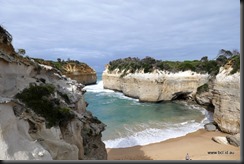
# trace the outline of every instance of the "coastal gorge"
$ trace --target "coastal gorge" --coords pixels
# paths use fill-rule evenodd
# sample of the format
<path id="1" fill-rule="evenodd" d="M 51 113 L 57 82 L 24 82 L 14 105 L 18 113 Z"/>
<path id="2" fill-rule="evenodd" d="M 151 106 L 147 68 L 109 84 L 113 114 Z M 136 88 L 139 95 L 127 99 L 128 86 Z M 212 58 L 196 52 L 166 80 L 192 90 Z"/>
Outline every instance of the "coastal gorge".
<path id="1" fill-rule="evenodd" d="M 216 124 L 221 131 L 229 134 L 240 135 L 240 54 L 234 50 L 233 52 L 222 49 L 216 60 L 210 60 L 206 57 L 204 57 L 200 60 L 177 62 L 169 61 L 161 61 L 148 57 L 141 60 L 137 58 L 128 58 L 111 61 L 107 66 L 102 76 L 104 88 L 122 92 L 124 95 L 138 99 L 142 102 L 158 102 L 165 101 L 182 100 L 199 104 L 203 106 L 208 110 L 214 113 L 213 116 L 214 124 Z"/>
<path id="2" fill-rule="evenodd" d="M 101 139 L 102 133 L 105 129 L 106 125 L 97 118 L 92 115 L 92 113 L 86 110 L 88 104 L 84 98 L 85 90 L 84 85 L 74 80 L 76 75 L 80 74 L 81 70 L 86 71 L 87 74 L 93 74 L 92 80 L 86 79 L 87 83 L 94 83 L 96 79 L 94 71 L 85 64 L 70 62 L 60 62 L 52 63 L 27 57 L 16 52 L 12 44 L 12 35 L 0 25 L 0 159 L 5 160 L 107 160 L 107 154 L 104 144 Z M 65 67 L 67 75 L 62 74 L 62 70 L 58 69 L 53 64 Z"/>

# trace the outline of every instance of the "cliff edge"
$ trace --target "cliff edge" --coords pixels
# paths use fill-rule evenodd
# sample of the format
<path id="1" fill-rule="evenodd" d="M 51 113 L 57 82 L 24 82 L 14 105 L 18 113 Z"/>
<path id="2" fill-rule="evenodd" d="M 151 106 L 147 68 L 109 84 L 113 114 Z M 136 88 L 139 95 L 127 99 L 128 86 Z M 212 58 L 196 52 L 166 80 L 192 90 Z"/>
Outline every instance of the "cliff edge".
<path id="1" fill-rule="evenodd" d="M 97 78 L 96 71 L 88 65 L 85 63 L 74 60 L 63 61 L 60 59 L 57 60 L 59 61 L 50 61 L 41 59 L 33 58 L 31 58 L 37 62 L 37 63 L 47 65 L 57 69 L 61 71 L 61 73 L 72 79 L 77 81 L 78 82 L 84 84 L 82 85 L 87 85 L 96 84 L 97 80 Z"/>
<path id="2" fill-rule="evenodd" d="M 107 154 L 104 143 L 102 142 L 101 137 L 106 125 L 86 110 L 87 103 L 84 99 L 85 90 L 83 90 L 84 85 L 63 75 L 60 71 L 47 65 L 40 64 L 29 58 L 18 55 L 11 44 L 12 38 L 10 34 L 5 29 L 0 26 L 0 117 L 0 159 L 5 160 L 103 160 L 107 159 Z"/>

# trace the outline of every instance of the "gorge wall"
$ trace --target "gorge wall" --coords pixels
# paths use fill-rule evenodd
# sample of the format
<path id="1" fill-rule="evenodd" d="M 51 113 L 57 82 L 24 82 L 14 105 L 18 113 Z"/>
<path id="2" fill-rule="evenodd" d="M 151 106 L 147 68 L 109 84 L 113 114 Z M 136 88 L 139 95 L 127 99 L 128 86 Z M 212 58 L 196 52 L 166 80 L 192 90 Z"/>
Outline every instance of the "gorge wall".
<path id="1" fill-rule="evenodd" d="M 141 101 L 150 102 L 157 102 L 167 100 L 171 100 L 176 98 L 179 96 L 188 96 L 186 95 L 192 96 L 196 91 L 198 87 L 208 82 L 209 78 L 210 78 L 208 74 L 199 74 L 195 72 L 189 71 L 174 73 L 169 72 L 165 71 L 155 70 L 151 73 L 141 73 L 139 72 L 131 74 L 131 73 L 121 78 L 122 73 L 120 73 L 116 70 L 111 72 L 109 72 L 107 68 L 102 74 L 104 88 L 115 90 L 123 92 L 126 96 L 137 98 Z"/>
<path id="2" fill-rule="evenodd" d="M 37 63 L 46 65 L 51 66 L 58 69 L 63 74 L 72 79 L 77 81 L 78 82 L 83 84 L 84 85 L 96 84 L 97 80 L 97 78 L 96 71 L 88 65 L 85 63 L 77 61 L 72 60 L 66 61 L 62 61 L 60 60 L 56 62 L 54 61 L 50 61 L 41 59 L 37 59 L 33 58 Z"/>
<path id="3" fill-rule="evenodd" d="M 236 72 L 235 74 L 230 74 L 232 67 L 226 67 L 221 67 L 219 72 L 215 78 L 207 74 L 201 74 L 191 71 L 187 71 L 175 73 L 158 70 L 155 70 L 151 73 L 144 73 L 140 72 L 130 73 L 124 76 L 123 77 L 121 72 L 120 74 L 118 68 L 110 72 L 107 68 L 103 73 L 103 82 L 104 88 L 110 89 L 122 92 L 127 96 L 137 98 L 141 101 L 152 102 L 164 101 L 173 100 L 177 98 L 184 97 L 190 98 L 202 105 L 213 105 L 214 109 L 214 120 L 217 124 L 221 131 L 231 134 L 235 134 L 240 132 L 240 72 Z M 209 90 L 205 91 L 201 93 L 197 93 L 197 88 L 207 83 Z"/>
<path id="4" fill-rule="evenodd" d="M 233 134 L 240 133 L 240 123 L 241 125 L 240 118 L 240 73 L 238 72 L 232 75 L 229 75 L 231 68 L 226 69 L 222 66 L 219 73 L 216 77 L 214 84 L 212 93 L 213 95 L 212 102 L 215 108 L 214 115 L 214 120 L 218 125 L 221 130 L 222 131 Z"/>
<path id="5" fill-rule="evenodd" d="M 10 42 L 5 39 L 9 34 L 2 30 L 0 26 L 0 99 L 0 159 L 3 160 L 103 160 L 107 159 L 107 154 L 104 143 L 101 141 L 102 133 L 105 129 L 105 125 L 88 111 L 86 109 L 87 104 L 84 98 L 85 90 L 83 90 L 84 85 L 61 74 L 60 71 L 49 66 L 40 64 L 31 59 L 16 54 Z M 32 87 L 32 92 L 21 96 L 23 97 L 28 96 L 29 103 L 17 98 L 17 95 L 26 91 Z M 57 121 L 51 126 L 53 120 Z M 40 95 L 41 92 L 46 95 Z M 46 92 L 50 92 L 49 96 Z M 31 103 L 34 108 L 31 108 Z M 36 97 L 40 99 L 33 99 Z M 38 87 L 44 90 L 38 89 Z"/>

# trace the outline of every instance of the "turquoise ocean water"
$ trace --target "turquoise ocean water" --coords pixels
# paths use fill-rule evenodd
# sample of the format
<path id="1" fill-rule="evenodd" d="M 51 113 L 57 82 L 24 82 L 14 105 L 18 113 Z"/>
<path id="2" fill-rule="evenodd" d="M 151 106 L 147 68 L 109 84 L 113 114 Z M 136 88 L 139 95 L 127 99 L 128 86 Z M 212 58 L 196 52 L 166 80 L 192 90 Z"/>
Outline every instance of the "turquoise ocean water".
<path id="1" fill-rule="evenodd" d="M 189 105 L 169 102 L 155 103 L 140 103 L 137 99 L 133 99 L 125 96 L 121 93 L 106 89 L 103 89 L 102 77 L 102 73 L 97 73 L 98 81 L 97 79 L 97 84 L 84 87 L 87 91 L 85 95 L 85 99 L 90 105 L 86 108 L 95 116 L 107 125 L 105 130 L 102 134 L 102 138 L 107 148 L 116 148 L 129 147 L 137 145 L 144 145 L 159 142 L 171 138 L 182 136 L 204 127 L 204 124 L 211 121 L 212 117 L 205 109 L 194 105 Z"/>

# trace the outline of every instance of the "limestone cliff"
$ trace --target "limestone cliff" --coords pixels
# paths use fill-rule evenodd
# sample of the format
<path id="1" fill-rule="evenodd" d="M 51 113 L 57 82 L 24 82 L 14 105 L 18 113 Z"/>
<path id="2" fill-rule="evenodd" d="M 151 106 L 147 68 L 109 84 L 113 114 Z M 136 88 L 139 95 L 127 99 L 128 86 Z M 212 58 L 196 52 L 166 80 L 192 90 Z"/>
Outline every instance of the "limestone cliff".
<path id="1" fill-rule="evenodd" d="M 224 132 L 233 134 L 240 133 L 240 123 L 241 125 L 240 118 L 240 72 L 231 75 L 229 74 L 232 69 L 231 67 L 228 69 L 224 69 L 223 66 L 220 70 L 220 72 L 216 77 L 216 79 L 214 83 L 213 90 L 212 92 L 213 96 L 212 102 L 215 108 L 214 115 L 214 120 L 218 125 L 220 129 Z"/>
<path id="2" fill-rule="evenodd" d="M 220 68 L 219 72 L 216 77 L 212 79 L 207 83 L 208 85 L 208 90 L 205 91 L 201 93 L 196 94 L 196 100 L 199 104 L 207 106 L 212 106 L 214 111 L 214 120 L 217 124 L 221 131 L 231 134 L 241 133 L 240 132 L 240 123 L 241 125 L 240 118 L 240 72 L 238 71 L 232 75 L 231 72 L 234 68 L 230 65 L 231 61 L 226 64 Z"/>
<path id="3" fill-rule="evenodd" d="M 66 61 L 62 61 L 60 60 L 56 62 L 55 61 L 51 61 L 40 59 L 36 59 L 34 58 L 32 59 L 41 64 L 51 66 L 61 71 L 61 73 L 74 80 L 85 85 L 95 84 L 97 82 L 97 78 L 96 71 L 85 63 L 77 61 L 72 60 Z"/>
<path id="4" fill-rule="evenodd" d="M 121 77 L 122 73 L 120 73 L 116 70 L 111 72 L 106 69 L 103 73 L 103 80 L 104 88 L 111 89 L 123 92 L 126 96 L 137 98 L 141 101 L 150 102 L 156 102 L 166 100 L 171 100 L 181 96 L 192 97 L 193 94 L 196 93 L 197 88 L 205 83 L 209 80 L 210 76 L 207 74 L 200 74 L 195 72 L 189 71 L 180 72 L 176 73 L 169 72 L 167 71 L 155 70 L 151 73 L 141 73 L 143 72 L 130 73 L 123 77 Z"/>
<path id="5" fill-rule="evenodd" d="M 154 102 L 178 99 L 191 99 L 201 105 L 205 106 L 210 110 L 214 112 L 214 120 L 222 131 L 231 134 L 235 134 L 240 132 L 240 73 L 238 70 L 238 64 L 239 56 L 234 56 L 223 66 L 219 68 L 219 73 L 216 75 L 198 73 L 191 71 L 182 71 L 176 72 L 164 71 L 156 69 L 150 73 L 139 72 L 138 70 L 133 73 L 120 71 L 118 68 L 111 70 L 107 67 L 103 73 L 103 82 L 104 88 L 119 91 L 130 97 L 138 98 L 141 101 Z M 202 93 L 198 92 L 203 88 Z"/>
<path id="6" fill-rule="evenodd" d="M 87 104 L 84 99 L 85 90 L 83 90 L 84 85 L 61 74 L 60 71 L 49 66 L 39 64 L 29 58 L 20 56 L 14 52 L 9 41 L 5 42 L 1 38 L 0 43 L 0 132 L 0 159 L 5 160 L 80 160 L 102 160 L 107 159 L 107 153 L 104 144 L 101 139 L 102 135 L 101 132 L 105 130 L 105 125 L 90 113 L 86 108 Z M 40 88 L 44 88 L 45 93 L 42 97 Z M 32 92 L 19 96 L 32 88 Z M 28 102 L 23 101 L 27 95 Z"/>

